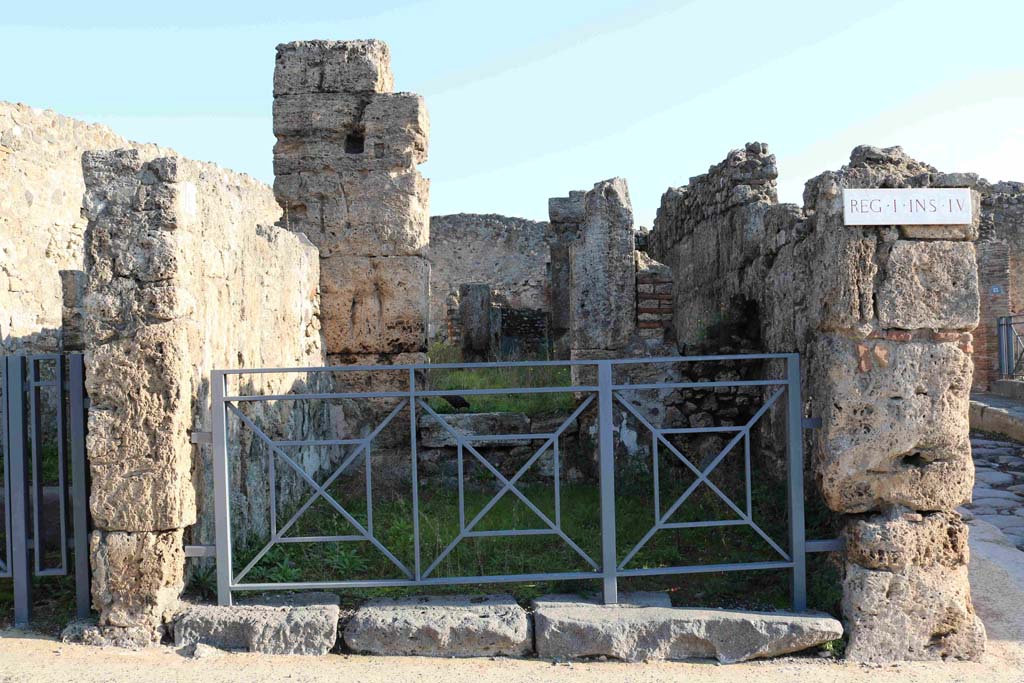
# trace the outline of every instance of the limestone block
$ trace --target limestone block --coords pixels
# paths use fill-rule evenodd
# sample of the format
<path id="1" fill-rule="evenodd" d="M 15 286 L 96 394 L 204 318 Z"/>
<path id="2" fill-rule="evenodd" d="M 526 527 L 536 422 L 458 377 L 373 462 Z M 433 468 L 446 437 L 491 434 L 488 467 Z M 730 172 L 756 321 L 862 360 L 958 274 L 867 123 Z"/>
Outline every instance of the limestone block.
<path id="1" fill-rule="evenodd" d="M 86 353 L 86 389 L 90 397 L 87 444 L 91 474 L 90 508 L 96 525 L 107 530 L 146 531 L 183 527 L 195 521 L 194 493 L 191 484 L 191 447 L 187 433 L 192 422 L 191 395 L 192 389 L 186 325 L 178 322 L 142 327 L 135 336 L 100 346 Z"/>
<path id="2" fill-rule="evenodd" d="M 898 240 L 892 244 L 885 262 L 883 277 L 877 293 L 878 320 L 884 328 L 912 329 L 923 328 L 946 330 L 972 330 L 977 326 L 979 318 L 979 298 L 977 266 L 973 244 L 967 242 Z"/>
<path id="3" fill-rule="evenodd" d="M 971 602 L 967 565 L 951 568 L 938 564 L 928 567 L 908 566 L 898 571 L 867 568 L 847 562 L 843 588 L 842 608 L 849 636 L 846 657 L 853 661 L 878 663 L 906 660 L 945 659 L 949 658 L 979 660 L 984 651 L 986 637 L 984 626 L 975 613 Z"/>
<path id="4" fill-rule="evenodd" d="M 177 616 L 174 623 L 175 646 L 181 647 L 203 644 L 226 650 L 243 650 L 265 654 L 302 655 L 325 655 L 333 648 L 337 640 L 340 612 L 338 596 L 330 593 L 306 593 L 263 599 L 254 603 L 243 603 L 230 607 L 207 605 L 191 605 Z"/>
<path id="5" fill-rule="evenodd" d="M 177 607 L 178 597 L 184 586 L 184 566 L 183 531 L 178 529 L 164 532 L 113 532 L 93 531 L 90 540 L 90 556 L 92 571 L 92 595 L 94 607 L 100 612 L 99 627 L 113 627 L 144 628 L 149 630 L 157 641 L 161 625 L 170 619 Z"/>
<path id="6" fill-rule="evenodd" d="M 359 608 L 344 629 L 345 644 L 354 651 L 383 655 L 417 655 L 455 657 L 496 656 L 523 656 L 532 653 L 532 629 L 528 614 L 508 595 L 477 596 L 424 596 L 401 599 L 383 599 L 371 601 Z"/>
<path id="7" fill-rule="evenodd" d="M 278 45 L 274 77 L 274 95 L 316 92 L 390 92 L 393 88 L 393 77 L 390 66 L 390 52 L 387 44 L 379 40 L 357 40 L 347 41 L 313 40 L 309 41 L 299 41 Z"/>
<path id="8" fill-rule="evenodd" d="M 570 306 L 571 349 L 619 349 L 626 345 L 635 329 L 635 277 L 633 216 L 625 179 L 616 178 L 598 183 L 585 196 L 585 215 L 579 238 L 570 248 L 571 297 Z"/>
<path id="9" fill-rule="evenodd" d="M 320 250 L 321 255 L 372 256 L 409 255 L 420 253 L 429 243 L 429 182 L 414 170 L 403 173 L 342 174 L 333 172 L 278 175 L 275 180 L 275 192 L 287 215 L 287 228 L 304 233 Z"/>
<path id="10" fill-rule="evenodd" d="M 442 419 L 458 434 L 477 437 L 468 442 L 479 447 L 497 445 L 507 448 L 532 445 L 539 448 L 542 441 L 520 440 L 489 440 L 480 436 L 493 435 L 526 434 L 530 433 L 530 422 L 526 415 L 521 413 L 456 413 L 440 415 Z M 453 447 L 457 445 L 455 437 L 431 415 L 421 413 L 419 419 L 418 444 L 430 448 Z"/>
<path id="11" fill-rule="evenodd" d="M 825 500 L 834 511 L 857 513 L 899 504 L 920 511 L 952 509 L 969 499 L 974 481 L 968 434 L 968 401 L 972 370 L 970 357 L 954 343 L 871 341 L 861 342 L 833 337 L 822 337 L 813 348 L 809 382 L 814 399 L 812 412 L 824 420 L 813 451 L 815 466 Z"/>
<path id="12" fill-rule="evenodd" d="M 843 629 L 838 621 L 822 613 L 791 614 L 681 608 L 631 602 L 627 593 L 621 604 L 603 605 L 591 600 L 570 600 L 563 596 L 545 597 L 534 601 L 537 655 L 542 658 L 557 659 L 603 656 L 627 661 L 672 660 L 695 658 L 714 658 L 724 664 L 797 652 L 842 637 Z"/>
<path id="13" fill-rule="evenodd" d="M 412 256 L 367 257 L 338 255 L 321 260 L 323 326 L 328 353 L 392 353 L 421 351 L 425 348 L 428 313 L 429 265 L 425 259 Z"/>

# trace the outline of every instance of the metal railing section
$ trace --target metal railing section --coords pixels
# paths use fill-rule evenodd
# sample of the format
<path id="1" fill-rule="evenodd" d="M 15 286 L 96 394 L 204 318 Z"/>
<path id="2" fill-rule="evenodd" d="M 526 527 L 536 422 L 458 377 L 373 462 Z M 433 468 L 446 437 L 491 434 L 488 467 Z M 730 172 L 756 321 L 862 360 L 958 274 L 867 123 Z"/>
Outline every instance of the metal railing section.
<path id="1" fill-rule="evenodd" d="M 799 355 L 795 354 L 728 355 L 603 360 L 217 370 L 212 373 L 214 482 L 218 603 L 229 606 L 234 591 L 249 591 L 448 585 L 549 580 L 601 579 L 605 603 L 617 603 L 617 581 L 619 577 L 768 569 L 790 570 L 793 609 L 806 610 L 806 577 L 803 496 L 803 466 Z M 242 403 L 289 400 L 380 399 L 397 399 L 397 404 L 365 438 L 346 439 L 275 440 L 239 408 Z M 235 572 L 232 552 L 227 417 L 234 417 L 269 449 L 270 539 L 243 568 Z M 455 428 L 425 400 L 446 395 L 474 396 L 572 391 L 577 397 L 576 408 L 550 433 L 468 435 Z M 562 528 L 559 436 L 595 403 L 598 415 L 601 554 L 593 558 Z M 309 582 L 244 582 L 254 567 L 274 546 L 286 543 L 368 541 L 392 563 L 402 577 Z M 435 558 L 422 558 L 420 545 L 419 470 L 417 451 L 417 414 L 421 412 L 436 420 L 457 445 L 459 531 Z M 411 566 L 397 557 L 376 534 L 373 519 L 372 460 L 374 439 L 408 408 L 412 502 L 413 559 Z M 526 536 L 551 535 L 561 539 L 590 570 L 479 576 L 437 576 L 439 566 L 467 538 Z M 618 404 L 651 434 L 653 488 L 653 524 L 641 540 L 620 558 L 616 533 L 614 408 Z M 775 388 L 747 423 L 733 427 L 657 428 L 627 396 L 631 391 L 653 389 L 709 389 L 747 386 Z M 630 563 L 659 530 L 747 525 L 779 556 L 774 561 L 640 568 L 632 568 Z M 789 535 L 787 552 L 754 519 L 751 486 L 751 430 L 766 413 L 783 401 L 786 407 Z M 474 369 L 545 365 L 554 366 L 588 366 L 596 370 L 597 384 L 487 389 L 431 390 L 421 386 L 416 372 L 440 369 Z M 389 391 L 318 392 L 268 395 L 228 393 L 228 379 L 232 376 L 315 372 L 407 372 L 406 389 Z M 775 379 L 753 380 L 634 383 L 615 384 L 612 370 L 630 364 L 757 361 L 777 361 L 785 364 L 785 376 Z M 285 447 L 310 445 L 355 446 L 321 485 L 284 451 Z M 360 455 L 365 456 L 366 525 L 362 524 L 328 489 Z M 708 487 L 737 515 L 736 519 L 675 523 L 669 519 L 701 485 Z M 356 530 L 355 535 L 285 535 L 317 500 L 323 500 Z M 519 489 L 519 481 L 540 457 L 550 452 L 553 464 L 554 515 L 548 516 Z M 507 477 L 473 445 L 478 442 L 537 440 L 543 442 L 512 476 Z M 480 521 L 504 496 L 513 496 L 536 516 L 540 524 L 530 529 L 479 530 Z M 313 494 L 282 524 L 277 518 L 275 484 L 278 461 L 312 488 Z M 465 464 L 472 460 L 497 479 L 500 489 L 475 515 L 467 520 L 465 504 Z M 663 450 L 681 462 L 697 479 L 664 510 L 658 484 L 659 455 Z M 730 435 L 726 446 L 702 469 L 668 439 L 672 434 L 720 433 Z M 744 449 L 745 499 L 736 503 L 708 478 L 716 468 L 741 443 Z"/>
<path id="2" fill-rule="evenodd" d="M 4 556 L 0 566 L 0 577 L 13 579 L 14 621 L 17 626 L 27 625 L 31 617 L 32 577 L 75 575 L 77 613 L 79 617 L 88 617 L 90 604 L 89 581 L 87 482 L 85 451 L 85 423 L 84 362 L 81 354 L 36 354 L 0 356 L 2 375 L 2 420 L 4 519 Z M 44 482 L 44 461 L 47 457 L 56 457 L 56 484 Z M 46 500 L 49 489 L 55 489 L 57 510 L 48 510 Z M 55 528 L 57 541 L 49 546 L 44 539 L 49 527 Z M 51 390 L 52 403 L 44 405 L 43 393 Z M 44 443 L 44 435 L 52 431 L 53 443 Z M 44 452 L 49 445 L 55 449 L 51 456 Z M 73 549 L 73 566 L 68 548 Z"/>

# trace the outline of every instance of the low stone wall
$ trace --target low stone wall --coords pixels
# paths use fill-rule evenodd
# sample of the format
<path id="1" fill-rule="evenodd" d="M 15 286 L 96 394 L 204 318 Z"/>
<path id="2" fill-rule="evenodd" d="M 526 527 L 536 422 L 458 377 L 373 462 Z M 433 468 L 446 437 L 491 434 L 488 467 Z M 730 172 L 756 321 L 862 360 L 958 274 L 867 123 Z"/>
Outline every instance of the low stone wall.
<path id="1" fill-rule="evenodd" d="M 50 111 L 8 102 L 0 102 L 0 348 L 5 352 L 54 352 L 61 348 L 61 290 L 60 269 L 81 270 L 86 221 L 82 215 L 82 197 L 85 190 L 81 159 L 85 151 L 133 147 L 154 154 L 157 147 L 129 142 L 104 126 L 82 122 Z"/>
<path id="2" fill-rule="evenodd" d="M 318 251 L 303 237 L 272 226 L 281 214 L 270 188 L 249 177 L 179 157 L 148 157 L 135 149 L 85 154 L 85 212 L 88 219 L 82 298 L 66 305 L 79 309 L 86 356 L 86 386 L 90 399 L 87 445 L 91 477 L 93 600 L 100 613 L 100 629 L 128 629 L 153 639 L 173 611 L 183 582 L 185 528 L 199 521 L 192 535 L 198 542 L 212 539 L 210 449 L 191 446 L 190 433 L 211 428 L 209 374 L 212 369 L 320 365 L 323 360 L 318 317 Z M 240 488 L 233 499 L 236 525 L 248 528 L 266 514 L 266 451 L 236 424 L 230 434 L 232 479 Z M 325 410 L 265 403 L 251 415 L 303 435 L 325 433 L 329 419 Z M 247 391 L 282 393 L 302 385 L 304 377 L 261 375 L 239 379 Z"/>
<path id="3" fill-rule="evenodd" d="M 970 498 L 973 473 L 968 436 L 968 397 L 971 381 L 971 331 L 978 323 L 979 295 L 974 246 L 978 226 L 860 228 L 843 226 L 842 188 L 971 186 L 972 179 L 962 174 L 943 174 L 906 156 L 899 148 L 857 147 L 842 170 L 823 173 L 806 184 L 803 209 L 775 203 L 776 161 L 763 144 L 751 143 L 682 188 L 670 189 L 663 198 L 650 240 L 651 255 L 669 264 L 675 274 L 675 335 L 681 346 L 696 348 L 730 325 L 755 325 L 765 351 L 802 353 L 805 401 L 823 424 L 810 443 L 812 471 L 827 506 L 846 517 L 847 552 L 843 607 L 850 636 L 849 657 L 876 661 L 941 657 L 978 658 L 984 648 L 984 631 L 971 606 L 963 551 L 937 557 L 922 550 L 933 536 L 967 537 L 954 508 Z M 903 553 L 886 565 L 886 550 Z"/>
<path id="4" fill-rule="evenodd" d="M 430 217 L 430 239 L 426 254 L 431 266 L 430 305 L 430 339 L 446 340 L 448 336 L 448 297 L 458 293 L 461 284 L 484 283 L 490 286 L 496 301 L 505 308 L 549 311 L 548 293 L 549 223 L 491 214 L 455 214 Z"/>

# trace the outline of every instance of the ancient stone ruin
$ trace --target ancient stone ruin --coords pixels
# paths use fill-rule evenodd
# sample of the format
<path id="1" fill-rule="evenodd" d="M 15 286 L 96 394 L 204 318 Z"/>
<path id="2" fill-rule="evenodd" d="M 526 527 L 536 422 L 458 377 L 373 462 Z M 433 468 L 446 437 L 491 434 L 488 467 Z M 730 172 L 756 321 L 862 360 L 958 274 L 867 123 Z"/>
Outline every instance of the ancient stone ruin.
<path id="1" fill-rule="evenodd" d="M 211 629 L 253 650 L 326 653 L 338 639 L 338 597 L 314 594 L 301 605 L 314 625 L 301 643 L 280 640 L 292 617 L 280 603 L 178 614 L 189 552 L 199 567 L 215 540 L 211 397 L 213 369 L 424 364 L 430 341 L 454 347 L 466 361 L 505 358 L 595 360 L 745 352 L 800 353 L 808 500 L 828 508 L 841 526 L 842 602 L 850 658 L 860 661 L 981 657 L 986 633 L 972 606 L 967 574 L 967 528 L 956 509 L 970 498 L 974 473 L 968 436 L 968 392 L 995 380 L 993 318 L 1024 307 L 1021 267 L 1024 191 L 1019 183 L 989 183 L 972 174 L 942 173 L 894 148 L 857 147 L 846 165 L 807 181 L 802 206 L 777 203 L 775 158 L 763 143 L 750 143 L 684 186 L 667 190 L 641 252 L 626 181 L 617 177 L 548 201 L 548 222 L 487 215 L 429 216 L 429 185 L 416 168 L 427 159 L 429 123 L 423 98 L 394 90 L 387 44 L 365 41 L 298 41 L 278 46 L 273 86 L 274 187 L 155 146 L 128 142 L 106 129 L 20 105 L 0 103 L 0 335 L 4 352 L 84 350 L 88 393 L 92 594 L 99 621 L 80 636 L 90 642 L 139 646 L 161 640 L 176 620 L 179 645 L 199 643 Z M 627 637 L 587 626 L 592 649 L 564 639 L 560 625 L 578 618 L 605 620 L 610 610 L 581 599 L 538 600 L 533 618 L 508 597 L 455 601 L 431 636 L 421 616 L 437 609 L 433 598 L 412 599 L 413 618 L 395 601 L 372 602 L 344 630 L 344 639 L 367 651 L 396 652 L 389 625 L 399 624 L 406 654 L 479 654 L 482 641 L 507 654 L 680 657 L 702 653 L 727 661 L 786 653 L 839 637 L 838 623 L 821 615 L 801 615 L 783 632 L 761 614 L 762 640 L 741 640 L 751 621 L 700 611 L 681 613 L 662 596 L 626 599 L 630 628 L 646 628 L 645 614 L 676 635 L 636 648 Z M 971 188 L 977 218 L 970 226 L 845 226 L 842 213 L 843 188 Z M 365 439 L 389 406 L 265 401 L 238 412 L 280 441 Z M 759 389 L 718 386 L 712 390 L 639 390 L 633 397 L 656 428 L 728 430 L 750 418 Z M 227 430 L 233 527 L 256 539 L 267 537 L 270 448 L 237 426 Z M 258 394 L 406 391 L 410 372 L 241 374 L 226 388 Z M 462 442 L 423 415 L 411 429 L 392 438 L 381 457 L 390 471 L 416 439 L 424 478 L 450 488 L 453 476 L 443 463 L 461 456 Z M 676 362 L 654 371 L 639 364 L 621 374 L 634 382 L 756 380 L 769 364 L 741 368 L 726 359 L 697 370 Z M 548 434 L 559 427 L 550 416 L 456 412 L 448 418 L 462 434 Z M 567 481 L 596 482 L 595 418 L 585 415 L 565 431 L 577 450 Z M 627 411 L 614 411 L 615 456 L 644 462 L 649 452 Z M 338 459 L 310 447 L 294 456 L 314 480 L 334 470 Z M 528 440 L 480 440 L 509 461 L 525 455 Z M 294 503 L 305 491 L 295 474 L 273 493 Z M 784 415 L 775 409 L 757 439 L 770 446 Z M 593 366 L 573 366 L 573 383 L 595 383 Z M 555 476 L 548 469 L 523 478 L 548 482 Z"/>
<path id="2" fill-rule="evenodd" d="M 850 639 L 847 656 L 866 661 L 951 657 L 978 658 L 984 648 L 985 632 L 971 605 L 966 563 L 966 530 L 954 508 L 970 499 L 973 473 L 968 442 L 967 402 L 971 384 L 971 331 L 978 325 L 978 281 L 973 244 L 979 225 L 926 231 L 909 227 L 862 228 L 843 226 L 841 190 L 850 187 L 955 187 L 965 184 L 962 175 L 946 175 L 905 155 L 900 149 L 856 148 L 847 167 L 820 175 L 806 183 L 803 208 L 777 204 L 775 159 L 761 143 L 751 143 L 685 186 L 665 193 L 651 237 L 651 253 L 672 266 L 676 276 L 676 338 L 684 349 L 700 346 L 701 331 L 727 319 L 754 315 L 765 350 L 800 352 L 805 363 L 804 389 L 810 415 L 823 421 L 810 443 L 812 472 L 828 508 L 845 516 L 846 559 L 843 608 Z"/>

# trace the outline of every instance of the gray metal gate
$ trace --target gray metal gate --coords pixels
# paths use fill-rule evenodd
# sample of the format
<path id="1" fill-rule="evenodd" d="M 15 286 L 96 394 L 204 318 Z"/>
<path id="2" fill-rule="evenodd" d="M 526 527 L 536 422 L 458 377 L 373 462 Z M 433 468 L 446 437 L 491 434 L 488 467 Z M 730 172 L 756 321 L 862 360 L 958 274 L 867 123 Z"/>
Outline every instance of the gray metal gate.
<path id="1" fill-rule="evenodd" d="M 231 605 L 233 591 L 251 591 L 448 585 L 551 580 L 599 579 L 606 603 L 617 603 L 617 579 L 624 577 L 750 570 L 785 570 L 791 573 L 792 605 L 797 611 L 806 609 L 806 553 L 828 548 L 805 544 L 803 496 L 803 458 L 799 355 L 793 353 L 571 361 L 216 370 L 212 374 L 212 431 L 218 602 Z M 543 440 L 542 445 L 513 476 L 505 476 L 481 454 L 473 442 L 481 437 L 456 431 L 429 404 L 427 399 L 452 394 L 452 389 L 431 390 L 416 376 L 425 370 L 499 368 L 521 366 L 570 366 L 589 380 L 567 386 L 540 386 L 458 390 L 461 396 L 556 392 L 571 392 L 577 397 L 575 410 L 557 427 L 544 434 L 487 434 L 487 440 Z M 389 549 L 374 525 L 372 491 L 366 466 L 366 524 L 360 522 L 327 490 L 348 466 L 360 455 L 369 463 L 375 437 L 402 411 L 408 410 L 412 499 L 411 530 L 415 549 L 410 561 L 402 561 Z M 597 408 L 600 518 L 600 554 L 592 557 L 560 525 L 558 437 L 589 407 Z M 419 461 L 417 446 L 417 413 L 433 416 L 451 435 L 458 447 L 458 478 L 459 531 L 442 552 L 432 558 L 421 556 Z M 244 406 L 262 402 L 384 398 L 396 400 L 395 408 L 366 437 L 344 439 L 276 439 L 246 414 Z M 228 418 L 245 428 L 269 452 L 270 540 L 242 569 L 233 566 L 231 523 L 232 486 L 228 436 Z M 588 571 L 527 573 L 511 575 L 437 576 L 438 569 L 445 556 L 467 538 L 537 535 L 556 535 L 590 567 Z M 341 576 L 331 581 L 246 581 L 247 574 L 276 545 L 291 543 L 335 543 L 348 541 L 368 542 L 389 559 L 398 576 L 359 580 Z M 628 411 L 648 432 L 654 453 L 652 502 L 653 522 L 640 543 L 619 549 L 616 527 L 616 457 L 613 430 L 615 409 Z M 755 531 L 776 552 L 776 560 L 695 565 L 682 564 L 684 557 L 669 566 L 630 567 L 637 553 L 658 531 L 742 525 Z M 665 428 L 655 426 L 631 403 L 630 391 L 688 389 L 713 391 L 740 386 L 764 398 L 748 421 L 732 426 Z M 784 409 L 785 436 L 788 537 L 781 546 L 762 529 L 751 508 L 751 431 L 773 408 Z M 315 392 L 268 395 L 252 391 L 253 379 L 268 373 L 390 373 L 405 372 L 404 386 L 392 391 Z M 710 362 L 757 361 L 783 370 L 766 379 L 662 382 L 615 382 L 614 371 L 635 364 Z M 521 477 L 544 452 L 553 452 L 555 515 L 545 514 L 516 488 Z M 317 481 L 285 450 L 292 446 L 332 444 L 355 447 L 326 480 Z M 515 496 L 535 514 L 541 525 L 533 529 L 477 530 L 480 518 L 505 495 Z M 501 490 L 470 520 L 464 508 L 463 459 L 476 460 L 497 479 Z M 727 504 L 736 517 L 726 520 L 671 522 L 673 512 L 701 485 L 707 486 Z M 295 534 L 295 522 L 320 498 L 358 531 L 347 536 Z M 658 449 L 677 460 L 697 477 L 691 486 L 667 507 L 658 498 Z M 284 525 L 278 522 L 274 497 L 280 469 L 300 478 L 314 493 Z M 709 476 L 731 451 L 746 459 L 745 500 L 734 501 L 710 481 Z M 729 440 L 719 454 L 703 466 L 671 443 L 670 435 L 715 433 Z"/>
<path id="2" fill-rule="evenodd" d="M 0 423 L 2 427 L 3 507 L 3 542 L 0 546 L 0 578 L 13 579 L 14 622 L 17 627 L 27 626 L 31 618 L 33 577 L 63 576 L 73 572 L 75 577 L 77 614 L 82 617 L 88 616 L 90 603 L 89 578 L 87 488 L 86 482 L 84 365 L 82 354 L 0 355 L 0 372 L 2 376 L 2 399 L 0 403 Z"/>

